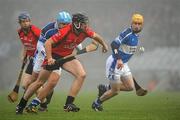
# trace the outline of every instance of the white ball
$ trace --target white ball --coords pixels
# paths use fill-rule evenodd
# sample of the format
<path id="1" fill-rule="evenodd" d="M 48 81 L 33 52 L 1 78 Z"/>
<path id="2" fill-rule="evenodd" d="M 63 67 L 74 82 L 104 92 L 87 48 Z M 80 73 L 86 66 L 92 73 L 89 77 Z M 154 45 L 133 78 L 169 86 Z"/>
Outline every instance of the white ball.
<path id="1" fill-rule="evenodd" d="M 144 53 L 145 49 L 144 47 L 140 47 L 139 50 L 139 52 Z"/>

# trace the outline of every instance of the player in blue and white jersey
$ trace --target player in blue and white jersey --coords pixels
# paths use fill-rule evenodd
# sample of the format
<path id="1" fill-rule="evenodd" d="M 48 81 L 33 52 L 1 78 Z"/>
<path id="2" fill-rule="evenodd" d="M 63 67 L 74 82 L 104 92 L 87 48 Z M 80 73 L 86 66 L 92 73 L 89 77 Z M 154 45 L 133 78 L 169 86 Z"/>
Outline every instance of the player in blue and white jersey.
<path id="1" fill-rule="evenodd" d="M 119 91 L 132 91 L 134 88 L 134 84 L 132 75 L 130 70 L 128 66 L 128 62 L 137 50 L 138 42 L 138 33 L 142 31 L 143 25 L 144 20 L 142 15 L 138 14 L 134 14 L 132 17 L 131 27 L 126 29 L 122 32 L 112 41 L 111 45 L 112 51 L 112 55 L 109 56 L 106 62 L 106 76 L 109 80 L 110 85 L 110 89 L 105 92 L 102 96 L 100 96 L 93 102 L 92 107 L 95 111 L 101 111 L 103 110 L 102 103 L 107 100 L 113 97 L 119 93 Z"/>

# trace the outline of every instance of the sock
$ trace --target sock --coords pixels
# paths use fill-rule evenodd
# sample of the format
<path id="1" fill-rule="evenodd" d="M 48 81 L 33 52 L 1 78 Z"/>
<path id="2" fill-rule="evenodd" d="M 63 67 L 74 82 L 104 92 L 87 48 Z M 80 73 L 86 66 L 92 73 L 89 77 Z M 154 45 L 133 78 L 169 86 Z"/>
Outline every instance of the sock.
<path id="1" fill-rule="evenodd" d="M 106 90 L 110 90 L 111 88 L 110 84 L 107 84 L 106 86 L 105 84 Z"/>
<path id="2" fill-rule="evenodd" d="M 67 96 L 66 103 L 66 105 L 69 104 L 73 103 L 75 98 L 71 96 Z"/>
<path id="3" fill-rule="evenodd" d="M 141 88 L 137 83 L 134 77 L 133 79 L 136 91 L 137 90 L 139 90 Z"/>
<path id="4" fill-rule="evenodd" d="M 99 99 L 101 98 L 97 98 L 95 102 L 98 104 L 102 104 L 103 102 Z"/>
<path id="5" fill-rule="evenodd" d="M 47 103 L 45 102 L 46 103 L 42 103 L 41 102 L 40 107 L 45 108 L 47 108 Z"/>
<path id="6" fill-rule="evenodd" d="M 35 107 L 39 105 L 41 102 L 37 97 L 33 99 L 30 105 L 35 106 Z"/>
<path id="7" fill-rule="evenodd" d="M 49 94 L 48 95 L 46 98 L 46 104 L 49 104 L 53 95 L 54 91 L 53 91 Z"/>
<path id="8" fill-rule="evenodd" d="M 47 106 L 50 102 L 52 98 L 54 91 L 54 90 L 49 94 L 48 95 L 46 98 L 46 101 L 45 102 L 40 104 L 41 107 L 46 108 L 47 108 Z"/>
<path id="9" fill-rule="evenodd" d="M 27 104 L 27 100 L 26 100 L 22 97 L 18 105 L 23 108 L 25 108 L 26 104 Z"/>

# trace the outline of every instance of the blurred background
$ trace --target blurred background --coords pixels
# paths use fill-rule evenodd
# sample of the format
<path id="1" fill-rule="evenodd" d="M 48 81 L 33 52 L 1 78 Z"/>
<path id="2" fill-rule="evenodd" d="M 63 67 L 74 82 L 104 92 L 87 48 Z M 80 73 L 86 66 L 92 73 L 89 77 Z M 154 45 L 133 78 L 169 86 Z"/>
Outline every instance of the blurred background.
<path id="1" fill-rule="evenodd" d="M 17 16 L 22 11 L 28 11 L 32 18 L 32 23 L 41 28 L 49 22 L 54 20 L 57 13 L 62 10 L 70 11 L 70 13 L 85 12 L 89 17 L 91 27 L 98 33 L 110 44 L 111 42 L 121 31 L 130 26 L 130 23 L 132 14 L 137 12 L 143 15 L 145 20 L 144 28 L 140 35 L 140 46 L 145 46 L 145 53 L 135 55 L 129 62 L 130 69 L 137 80 L 141 85 L 151 91 L 161 90 L 164 91 L 176 91 L 180 90 L 180 33 L 179 29 L 180 25 L 180 17 L 179 13 L 180 9 L 180 0 L 0 0 L 0 51 L 0 90 L 3 91 L 12 89 L 17 79 L 21 64 L 20 57 L 20 53 L 22 45 L 19 39 L 18 40 L 17 30 L 19 26 L 17 22 Z M 86 91 L 94 91 L 99 83 L 109 83 L 105 76 L 105 64 L 107 57 L 111 54 L 111 50 L 104 55 L 101 51 L 100 47 L 98 51 L 77 57 L 81 61 L 85 68 L 87 73 L 87 77 L 82 89 Z M 67 72 L 63 71 L 61 80 L 55 90 L 68 90 L 71 84 L 73 77 Z M 83 44 L 84 46 L 90 43 L 91 39 L 87 39 Z"/>

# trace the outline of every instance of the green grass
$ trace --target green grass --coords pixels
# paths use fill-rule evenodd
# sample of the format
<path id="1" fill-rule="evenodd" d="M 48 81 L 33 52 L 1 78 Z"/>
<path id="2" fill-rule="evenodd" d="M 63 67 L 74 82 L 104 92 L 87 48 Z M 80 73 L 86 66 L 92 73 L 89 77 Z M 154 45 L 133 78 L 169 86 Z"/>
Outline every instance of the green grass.
<path id="1" fill-rule="evenodd" d="M 91 109 L 91 104 L 94 99 L 95 99 L 96 95 L 96 93 L 81 92 L 77 98 L 76 99 L 75 103 L 81 108 L 80 112 L 74 113 L 70 112 L 68 113 L 63 111 L 62 107 L 65 101 L 66 97 L 66 95 L 61 93 L 59 93 L 59 95 L 57 90 L 56 93 L 53 98 L 51 103 L 49 106 L 49 111 L 47 112 L 35 114 L 31 114 L 15 115 L 15 107 L 17 103 L 13 104 L 8 102 L 6 98 L 6 93 L 0 93 L 0 120 L 180 120 L 180 92 L 164 92 L 154 93 L 156 92 L 150 93 L 144 97 L 138 97 L 133 93 L 122 93 L 108 101 L 104 103 L 103 108 L 104 106 L 104 111 L 102 112 L 96 112 Z"/>

